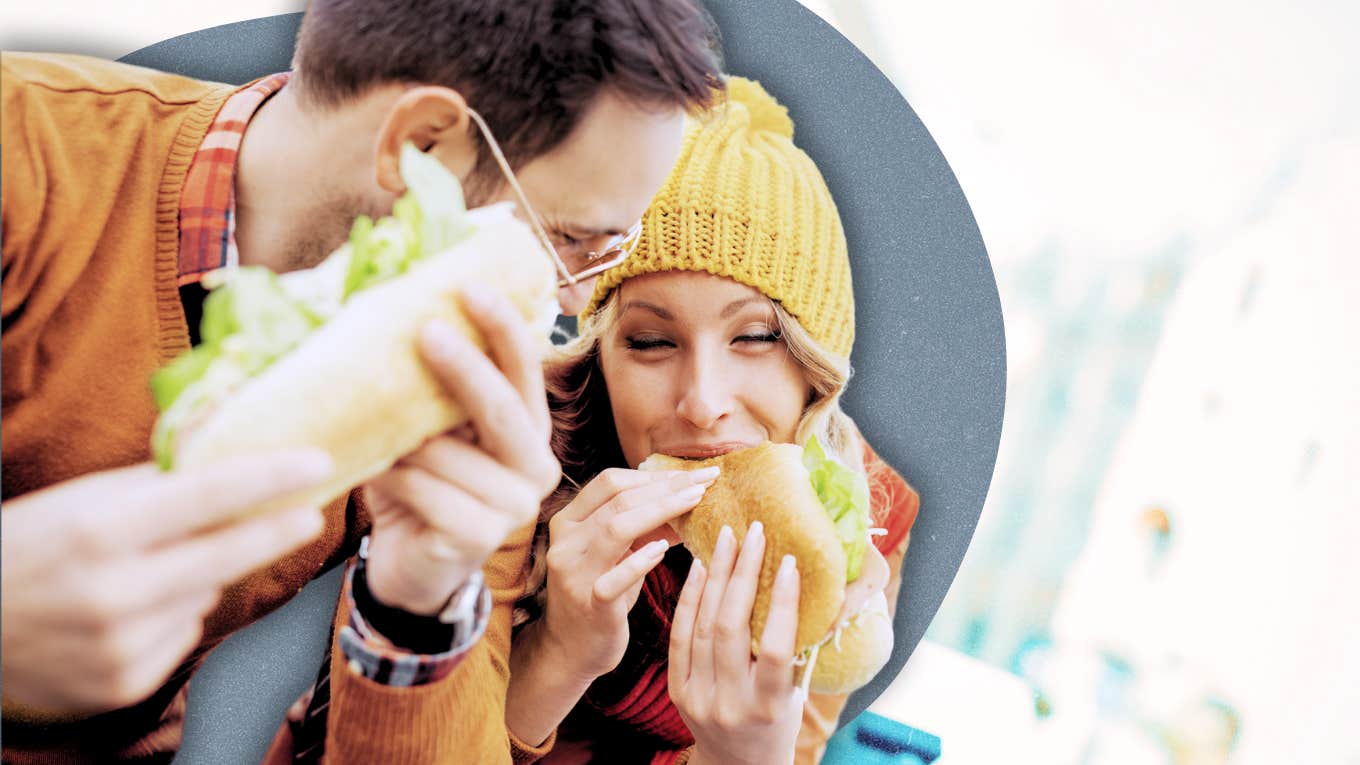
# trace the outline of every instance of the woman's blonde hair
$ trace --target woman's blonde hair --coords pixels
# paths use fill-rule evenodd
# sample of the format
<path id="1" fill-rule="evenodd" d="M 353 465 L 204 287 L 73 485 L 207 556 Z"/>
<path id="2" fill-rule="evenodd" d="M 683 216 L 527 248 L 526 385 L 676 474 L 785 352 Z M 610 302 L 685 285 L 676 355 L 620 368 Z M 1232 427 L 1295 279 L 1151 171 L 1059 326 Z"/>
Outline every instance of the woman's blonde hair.
<path id="1" fill-rule="evenodd" d="M 611 406 L 599 360 L 601 340 L 617 321 L 620 289 L 616 289 L 579 325 L 577 337 L 555 347 L 544 368 L 553 425 L 552 445 L 563 472 L 562 482 L 543 504 L 534 540 L 531 571 L 515 614 L 515 625 L 535 619 L 541 612 L 546 570 L 549 519 L 575 496 L 584 485 L 609 467 L 631 467 L 623 456 L 614 424 Z M 863 458 L 856 426 L 840 407 L 840 399 L 852 374 L 849 359 L 829 353 L 777 301 L 771 300 L 778 332 L 793 359 L 798 363 L 811 390 L 795 432 L 795 441 L 801 445 L 814 435 L 829 453 L 857 471 L 863 471 Z"/>

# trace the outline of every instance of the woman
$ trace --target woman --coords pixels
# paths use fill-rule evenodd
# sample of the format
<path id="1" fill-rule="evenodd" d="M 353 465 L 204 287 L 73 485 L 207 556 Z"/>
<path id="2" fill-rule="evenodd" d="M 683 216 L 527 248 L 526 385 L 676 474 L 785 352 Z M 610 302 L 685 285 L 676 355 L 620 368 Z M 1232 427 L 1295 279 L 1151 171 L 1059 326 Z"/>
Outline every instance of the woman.
<path id="1" fill-rule="evenodd" d="M 506 720 L 518 759 L 572 762 L 602 756 L 613 762 L 816 762 L 845 701 L 844 695 L 803 698 L 794 685 L 793 638 L 797 616 L 797 561 L 783 562 L 758 660 L 750 657 L 749 615 L 765 539 L 757 523 L 741 541 L 726 533 L 706 569 L 678 546 L 664 525 L 696 505 L 713 473 L 640 473 L 628 469 L 655 452 L 701 458 L 766 441 L 802 443 L 814 435 L 846 464 L 867 470 L 873 492 L 872 521 L 885 532 L 874 538 L 861 576 L 847 592 L 847 609 L 885 589 L 894 603 L 898 571 L 916 509 L 916 494 L 870 451 L 838 404 L 848 376 L 854 319 L 847 246 L 833 202 L 813 162 L 794 145 L 788 113 L 754 82 L 732 78 L 725 107 L 688 131 L 678 165 L 648 211 L 637 252 L 600 278 L 576 339 L 562 350 L 549 375 L 557 451 L 566 479 L 545 513 L 511 655 Z"/>

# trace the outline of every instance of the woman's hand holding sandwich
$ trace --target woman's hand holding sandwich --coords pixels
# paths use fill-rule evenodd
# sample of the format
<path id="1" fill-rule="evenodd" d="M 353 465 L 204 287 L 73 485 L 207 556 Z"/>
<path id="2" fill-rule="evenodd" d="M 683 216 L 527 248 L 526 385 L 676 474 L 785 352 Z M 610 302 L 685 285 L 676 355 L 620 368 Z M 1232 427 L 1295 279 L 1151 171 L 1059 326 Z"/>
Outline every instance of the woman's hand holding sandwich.
<path id="1" fill-rule="evenodd" d="M 419 340 L 426 365 L 470 417 L 468 425 L 432 439 L 365 486 L 373 521 L 367 574 L 370 591 L 380 602 L 418 614 L 435 614 L 510 533 L 535 519 L 542 499 L 556 486 L 561 471 L 549 447 L 550 424 L 541 369 L 540 342 L 532 336 L 508 301 L 490 290 L 469 287 L 464 293 L 466 313 L 489 344 L 487 356 L 447 323 L 430 322 Z"/>
<path id="2" fill-rule="evenodd" d="M 793 556 L 783 558 L 771 592 L 770 609 L 760 645 L 759 657 L 752 660 L 750 623 L 765 546 L 763 526 L 753 522 L 738 555 L 736 538 L 729 527 L 723 527 L 708 570 L 696 559 L 679 598 L 671 628 L 668 683 L 670 696 L 694 737 L 696 746 L 689 762 L 693 765 L 792 762 L 803 711 L 804 692 L 794 685 L 793 663 L 799 608 L 799 576 Z"/>
<path id="3" fill-rule="evenodd" d="M 515 643 L 511 658 L 512 678 L 507 697 L 507 724 L 523 741 L 541 742 L 559 724 L 595 678 L 612 670 L 623 657 L 629 641 L 628 613 L 635 603 L 647 574 L 663 559 L 669 543 L 661 538 L 645 541 L 668 522 L 691 510 L 718 474 L 718 470 L 644 472 L 615 468 L 606 470 L 585 485 L 579 494 L 550 520 L 545 609 L 543 618 L 529 625 Z"/>

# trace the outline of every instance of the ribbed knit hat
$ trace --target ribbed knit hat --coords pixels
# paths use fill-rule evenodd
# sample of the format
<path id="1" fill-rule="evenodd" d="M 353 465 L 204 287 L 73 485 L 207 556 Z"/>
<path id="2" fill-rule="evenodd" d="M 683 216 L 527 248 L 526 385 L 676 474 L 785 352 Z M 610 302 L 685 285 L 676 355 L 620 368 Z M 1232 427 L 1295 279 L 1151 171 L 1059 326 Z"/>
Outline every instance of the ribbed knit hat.
<path id="1" fill-rule="evenodd" d="M 812 160 L 792 142 L 793 124 L 786 110 L 755 81 L 729 76 L 725 102 L 688 125 L 677 165 L 645 213 L 640 241 L 634 253 L 619 266 L 602 274 L 582 318 L 593 312 L 614 288 L 630 277 L 669 270 L 699 271 L 725 276 L 755 288 L 780 303 L 829 353 L 848 358 L 854 338 L 854 306 L 847 246 L 838 212 L 823 178 Z"/>

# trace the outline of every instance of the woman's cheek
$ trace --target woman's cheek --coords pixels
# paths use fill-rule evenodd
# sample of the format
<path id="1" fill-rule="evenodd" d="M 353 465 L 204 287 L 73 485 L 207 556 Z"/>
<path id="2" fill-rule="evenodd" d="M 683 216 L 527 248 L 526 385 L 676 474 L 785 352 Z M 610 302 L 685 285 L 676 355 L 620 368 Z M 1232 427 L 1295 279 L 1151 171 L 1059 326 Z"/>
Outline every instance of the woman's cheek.
<path id="1" fill-rule="evenodd" d="M 606 385 L 613 411 L 615 426 L 623 453 L 630 467 L 635 467 L 653 451 L 647 435 L 662 410 L 662 398 L 655 369 L 624 361 L 613 365 L 606 373 Z"/>
<path id="2" fill-rule="evenodd" d="M 801 367 L 785 352 L 772 352 L 746 359 L 739 374 L 745 388 L 745 397 L 760 414 L 771 441 L 779 443 L 793 443 L 810 389 Z"/>

